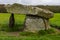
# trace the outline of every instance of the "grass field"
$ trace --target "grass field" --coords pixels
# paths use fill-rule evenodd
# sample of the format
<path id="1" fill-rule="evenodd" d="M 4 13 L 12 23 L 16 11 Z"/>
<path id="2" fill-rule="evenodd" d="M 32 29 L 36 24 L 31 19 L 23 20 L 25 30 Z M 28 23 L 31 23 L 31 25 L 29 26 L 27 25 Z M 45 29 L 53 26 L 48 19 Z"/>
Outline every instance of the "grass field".
<path id="1" fill-rule="evenodd" d="M 4 13 L 6 14 L 2 13 L 0 15 L 0 22 L 1 24 L 5 24 L 9 22 L 9 20 L 10 14 Z M 25 16 L 25 15 L 14 14 L 15 18 L 16 23 L 15 21 L 15 23 L 22 24 L 23 24 Z M 19 23 L 19 22 L 20 22 L 21 23 Z"/>
<path id="2" fill-rule="evenodd" d="M 55 13 L 53 18 L 50 19 L 50 23 L 52 26 L 60 29 L 60 13 Z"/>
<path id="3" fill-rule="evenodd" d="M 60 40 L 60 33 L 58 34 L 54 34 L 42 35 L 30 36 L 20 36 L 22 35 L 16 36 L 9 36 L 5 33 L 7 32 L 1 32 L 1 30 L 8 30 L 9 29 L 8 26 L 10 14 L 6 14 L 2 13 L 4 14 L 0 14 L 0 40 Z M 14 25 L 18 27 L 18 28 L 22 26 L 23 26 L 24 21 L 25 17 L 25 15 L 23 15 L 15 14 L 15 24 L 17 25 Z M 50 24 L 53 25 L 57 26 L 55 25 L 60 26 L 60 14 L 59 13 L 55 13 L 57 14 L 54 14 L 54 18 L 51 18 L 50 20 Z"/>
<path id="4" fill-rule="evenodd" d="M 16 36 L 9 36 L 5 33 L 7 32 L 1 32 L 0 30 L 0 40 L 60 40 L 60 34 L 52 34 L 42 35 L 30 36 L 20 36 L 22 35 Z"/>
<path id="5" fill-rule="evenodd" d="M 54 34 L 42 35 L 30 36 L 20 36 L 22 35 L 16 36 L 9 36 L 4 33 L 2 35 L 2 32 L 0 32 L 0 40 L 60 40 L 60 34 Z"/>
<path id="6" fill-rule="evenodd" d="M 6 14 L 8 13 L 3 14 L 5 13 L 0 13 L 0 30 L 1 30 L 5 31 L 3 30 L 7 31 L 11 30 L 8 28 L 9 23 L 9 19 L 11 14 Z M 25 15 L 14 14 L 15 20 L 15 26 L 14 30 L 17 31 L 19 31 L 16 29 L 20 29 L 23 25 L 25 17 Z M 16 26 L 17 26 L 17 27 L 16 28 Z"/>

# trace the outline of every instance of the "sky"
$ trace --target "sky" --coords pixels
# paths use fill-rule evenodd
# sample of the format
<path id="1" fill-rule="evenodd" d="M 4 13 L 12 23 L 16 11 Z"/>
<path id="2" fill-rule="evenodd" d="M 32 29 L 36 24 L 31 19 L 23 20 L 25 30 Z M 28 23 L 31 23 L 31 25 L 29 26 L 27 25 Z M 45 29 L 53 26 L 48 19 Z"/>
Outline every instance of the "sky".
<path id="1" fill-rule="evenodd" d="M 17 3 L 27 5 L 60 5 L 60 0 L 0 0 L 0 4 L 10 4 Z"/>

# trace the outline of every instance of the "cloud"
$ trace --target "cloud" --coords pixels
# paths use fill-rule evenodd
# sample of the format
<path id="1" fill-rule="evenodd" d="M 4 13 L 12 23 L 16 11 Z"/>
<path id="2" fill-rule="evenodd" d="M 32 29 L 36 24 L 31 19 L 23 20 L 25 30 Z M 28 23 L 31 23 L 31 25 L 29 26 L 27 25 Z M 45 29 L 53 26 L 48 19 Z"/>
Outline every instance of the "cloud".
<path id="1" fill-rule="evenodd" d="M 28 5 L 60 5 L 60 0 L 0 0 L 0 4 L 7 4 L 18 3 Z"/>
<path id="2" fill-rule="evenodd" d="M 0 0 L 0 4 L 7 4 L 18 3 L 20 1 L 18 0 Z"/>
<path id="3" fill-rule="evenodd" d="M 41 6 L 41 4 L 46 5 L 60 5 L 60 0 L 27 0 L 29 1 L 25 0 L 24 1 L 22 0 L 23 5 L 24 4 L 28 3 L 26 4 L 36 5 L 40 4 Z"/>

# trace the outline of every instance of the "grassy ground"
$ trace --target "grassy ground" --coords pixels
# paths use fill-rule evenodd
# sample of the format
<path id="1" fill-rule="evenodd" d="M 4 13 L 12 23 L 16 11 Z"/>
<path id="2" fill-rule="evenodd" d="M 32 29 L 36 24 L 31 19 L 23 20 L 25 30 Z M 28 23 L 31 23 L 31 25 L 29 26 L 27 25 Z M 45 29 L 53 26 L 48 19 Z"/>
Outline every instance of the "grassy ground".
<path id="1" fill-rule="evenodd" d="M 9 24 L 9 19 L 11 14 L 6 14 L 8 13 L 3 14 L 5 13 L 0 13 L 0 30 L 1 30 L 5 31 L 3 30 L 8 31 L 10 30 L 8 26 Z M 20 29 L 23 25 L 25 17 L 25 15 L 14 14 L 15 20 L 15 26 L 14 30 L 17 31 L 19 31 L 16 29 Z M 16 28 L 16 26 L 17 26 L 17 27 Z"/>
<path id="2" fill-rule="evenodd" d="M 7 24 L 9 21 L 10 14 L 5 13 L 4 15 L 4 13 L 0 13 L 0 23 L 3 24 Z M 16 23 L 15 21 L 15 23 L 22 24 L 23 24 L 25 16 L 25 15 L 14 14 L 15 18 Z M 20 22 L 21 23 L 19 23 L 19 22 Z"/>
<path id="3" fill-rule="evenodd" d="M 22 35 L 16 36 L 11 36 L 12 35 L 14 35 L 16 33 L 12 34 L 7 33 L 9 32 L 1 31 L 1 29 L 6 30 L 8 30 L 8 26 L 10 14 L 0 14 L 0 40 L 60 40 L 60 34 L 54 34 L 42 35 L 30 36 L 20 36 Z M 21 27 L 21 25 L 23 25 L 25 17 L 25 15 L 21 15 L 15 14 L 15 23 L 16 25 L 14 26 Z M 50 19 L 50 23 L 51 25 L 55 25 L 60 26 L 60 18 L 59 20 L 60 14 L 58 13 L 53 16 L 55 17 Z M 9 35 L 10 35 L 9 37 L 8 35 Z"/>
<path id="4" fill-rule="evenodd" d="M 50 35 L 38 36 L 39 35 L 35 36 L 19 36 L 21 35 L 17 36 L 7 36 L 9 35 L 2 36 L 1 34 L 0 39 L 1 40 L 60 40 L 60 34 L 48 34 Z"/>
<path id="5" fill-rule="evenodd" d="M 53 18 L 50 19 L 50 24 L 54 27 L 60 28 L 60 13 L 55 13 Z"/>

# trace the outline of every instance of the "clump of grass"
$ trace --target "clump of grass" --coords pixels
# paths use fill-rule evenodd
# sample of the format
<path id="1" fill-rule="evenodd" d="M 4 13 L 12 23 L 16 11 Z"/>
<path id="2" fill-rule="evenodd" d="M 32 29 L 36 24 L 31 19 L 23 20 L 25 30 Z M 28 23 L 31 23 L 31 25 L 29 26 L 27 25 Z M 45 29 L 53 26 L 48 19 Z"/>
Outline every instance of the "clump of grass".
<path id="1" fill-rule="evenodd" d="M 56 29 L 52 28 L 49 29 L 45 31 L 49 34 L 57 32 L 56 31 Z"/>
<path id="2" fill-rule="evenodd" d="M 46 35 L 48 33 L 44 30 L 40 30 L 38 33 L 38 35 Z"/>
<path id="3" fill-rule="evenodd" d="M 36 36 L 45 35 L 55 33 L 56 33 L 56 30 L 53 28 L 51 28 L 47 30 L 40 30 L 40 31 L 35 33 L 31 32 L 20 32 L 20 35 L 25 36 L 34 36 L 38 35 Z"/>
<path id="4" fill-rule="evenodd" d="M 47 30 L 41 30 L 37 33 L 40 35 L 43 35 L 55 33 L 57 31 L 53 28 L 51 28 Z"/>

